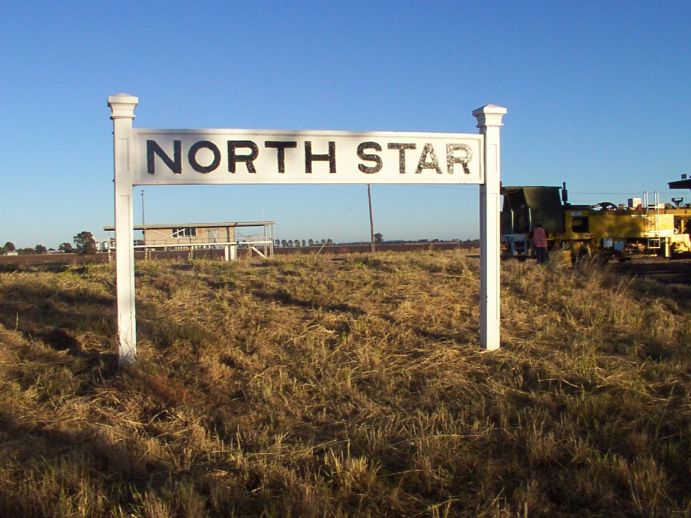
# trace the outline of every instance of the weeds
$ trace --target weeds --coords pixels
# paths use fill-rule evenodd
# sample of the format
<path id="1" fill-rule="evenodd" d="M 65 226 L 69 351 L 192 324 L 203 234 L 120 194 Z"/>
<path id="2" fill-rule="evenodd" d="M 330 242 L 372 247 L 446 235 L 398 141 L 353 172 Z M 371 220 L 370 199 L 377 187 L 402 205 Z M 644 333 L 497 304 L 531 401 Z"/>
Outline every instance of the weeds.
<path id="1" fill-rule="evenodd" d="M 321 258 L 289 257 L 267 262 L 144 262 L 137 265 L 138 366 L 117 371 L 114 356 L 114 271 L 110 265 L 89 265 L 54 273 L 39 271 L 0 274 L 0 513 L 4 516 L 567 516 L 600 515 L 679 516 L 690 514 L 689 371 L 690 317 L 688 286 L 665 286 L 617 277 L 591 265 L 576 269 L 507 262 L 502 270 L 502 350 L 483 354 L 478 345 L 478 259 L 451 252 Z"/>

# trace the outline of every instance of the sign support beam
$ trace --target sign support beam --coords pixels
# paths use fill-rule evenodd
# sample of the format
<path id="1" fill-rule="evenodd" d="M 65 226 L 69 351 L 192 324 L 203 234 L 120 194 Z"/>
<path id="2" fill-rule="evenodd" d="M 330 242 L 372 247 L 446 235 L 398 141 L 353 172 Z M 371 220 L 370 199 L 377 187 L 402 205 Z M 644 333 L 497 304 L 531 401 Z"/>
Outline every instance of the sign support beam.
<path id="1" fill-rule="evenodd" d="M 126 365 L 135 361 L 136 353 L 135 285 L 134 278 L 133 184 L 131 169 L 133 149 L 132 136 L 132 128 L 135 108 L 138 103 L 138 98 L 125 94 L 119 94 L 108 97 L 108 104 L 111 109 L 111 118 L 113 122 L 115 199 L 116 261 L 117 308 L 119 365 Z"/>
<path id="2" fill-rule="evenodd" d="M 506 108 L 490 104 L 473 111 L 473 115 L 477 120 L 477 126 L 485 137 L 483 154 L 485 177 L 484 183 L 480 185 L 480 240 L 481 244 L 480 331 L 481 346 L 486 350 L 497 350 L 500 346 L 500 196 L 500 129 L 503 117 L 507 112 Z"/>

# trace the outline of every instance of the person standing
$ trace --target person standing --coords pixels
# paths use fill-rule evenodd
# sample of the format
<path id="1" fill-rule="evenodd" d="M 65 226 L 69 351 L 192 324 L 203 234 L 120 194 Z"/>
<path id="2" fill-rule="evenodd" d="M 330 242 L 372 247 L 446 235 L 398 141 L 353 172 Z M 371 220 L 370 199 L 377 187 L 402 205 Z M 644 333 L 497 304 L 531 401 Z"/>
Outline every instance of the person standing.
<path id="1" fill-rule="evenodd" d="M 537 264 L 542 264 L 546 262 L 547 258 L 547 234 L 546 230 L 542 227 L 542 222 L 538 221 L 533 231 L 532 241 L 532 245 L 535 251 L 536 258 Z"/>

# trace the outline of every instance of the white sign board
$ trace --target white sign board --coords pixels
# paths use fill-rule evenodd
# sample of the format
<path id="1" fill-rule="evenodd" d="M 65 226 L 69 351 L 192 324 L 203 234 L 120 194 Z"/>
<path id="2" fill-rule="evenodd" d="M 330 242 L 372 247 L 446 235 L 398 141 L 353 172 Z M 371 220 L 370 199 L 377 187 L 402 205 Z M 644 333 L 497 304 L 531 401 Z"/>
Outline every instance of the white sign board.
<path id="1" fill-rule="evenodd" d="M 118 331 L 120 364 L 134 361 L 136 356 L 136 336 L 132 190 L 134 185 L 207 184 L 298 184 L 311 183 L 480 184 L 481 283 L 480 296 L 480 343 L 484 349 L 498 349 L 500 344 L 499 255 L 500 145 L 499 131 L 506 108 L 489 104 L 474 111 L 481 134 L 439 133 L 227 130 L 223 129 L 193 130 L 133 129 L 132 123 L 138 98 L 125 94 L 118 94 L 108 98 L 113 122 Z"/>
<path id="2" fill-rule="evenodd" d="M 133 183 L 139 185 L 184 184 L 221 184 L 384 183 L 483 183 L 482 150 L 483 135 L 472 134 L 355 132 L 335 132 L 321 131 L 299 132 L 245 130 L 158 130 L 134 129 L 135 157 Z"/>

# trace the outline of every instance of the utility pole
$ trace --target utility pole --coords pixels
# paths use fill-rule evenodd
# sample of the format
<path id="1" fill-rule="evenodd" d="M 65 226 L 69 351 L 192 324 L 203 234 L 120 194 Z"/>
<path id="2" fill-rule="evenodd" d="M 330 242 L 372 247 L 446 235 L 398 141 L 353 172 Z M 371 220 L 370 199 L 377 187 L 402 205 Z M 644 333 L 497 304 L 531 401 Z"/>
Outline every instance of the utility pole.
<path id="1" fill-rule="evenodd" d="M 369 212 L 370 226 L 371 248 L 371 253 L 375 253 L 376 249 L 375 242 L 374 228 L 373 217 L 372 205 L 371 192 L 371 184 L 367 184 L 368 200 Z"/>
<path id="2" fill-rule="evenodd" d="M 143 188 L 140 192 L 141 196 L 141 200 L 142 220 L 142 226 L 145 226 L 145 211 L 144 196 L 144 192 Z"/>

